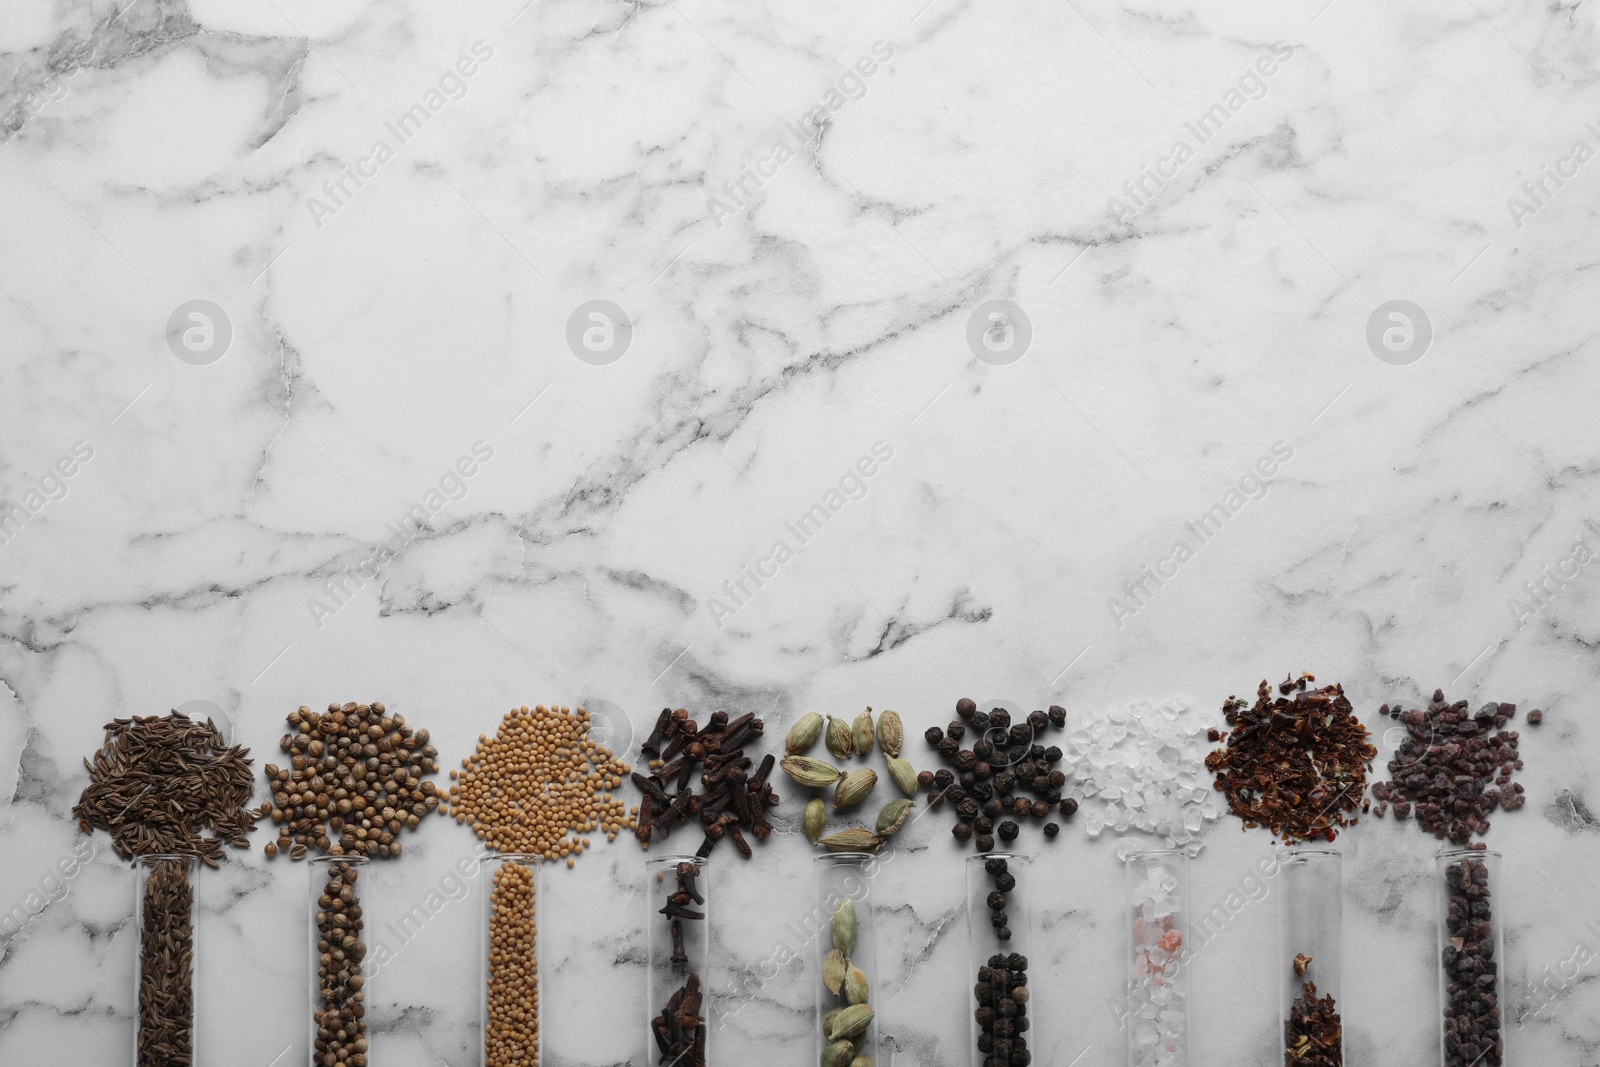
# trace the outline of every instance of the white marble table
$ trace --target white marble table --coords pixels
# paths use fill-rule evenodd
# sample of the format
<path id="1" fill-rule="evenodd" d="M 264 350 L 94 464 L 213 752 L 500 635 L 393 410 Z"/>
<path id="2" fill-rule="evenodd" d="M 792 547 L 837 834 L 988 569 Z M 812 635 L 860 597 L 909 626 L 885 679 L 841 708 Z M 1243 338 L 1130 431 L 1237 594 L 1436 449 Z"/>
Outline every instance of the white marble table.
<path id="1" fill-rule="evenodd" d="M 947 719 L 958 695 L 1084 710 L 1179 696 L 1203 708 L 1293 670 L 1343 682 L 1362 714 L 1433 691 L 1547 708 L 1547 724 L 1524 735 L 1530 803 L 1489 834 L 1507 856 L 1512 1064 L 1600 1064 L 1600 972 L 1577 947 L 1599 946 L 1589 693 L 1596 679 L 1595 517 L 1595 254 L 1600 118 L 1595 10 L 1574 4 L 1296 2 L 1270 7 L 904 1 L 872 6 L 480 0 L 453 5 L 32 0 L 0 11 L 0 338 L 0 797 L 0 904 L 25 922 L 0 950 L 0 1064 L 122 1065 L 132 1047 L 132 875 L 105 848 L 64 883 L 45 879 L 80 846 L 69 813 L 105 720 L 211 700 L 264 762 L 295 705 L 380 698 L 428 729 L 452 762 L 513 703 L 609 701 L 645 728 L 661 705 L 757 711 L 776 738 L 801 712 L 899 708 L 911 734 Z M 1349 1063 L 1413 1067 L 1435 1055 L 1432 843 L 1409 825 L 1367 821 L 1345 836 Z M 202 924 L 201 1061 L 256 1067 L 304 1062 L 304 870 L 253 851 L 208 880 Z M 544 898 L 546 1026 L 552 1064 L 644 1064 L 639 849 L 622 841 L 551 875 Z M 964 1063 L 968 972 L 959 858 L 943 815 L 912 826 L 881 881 L 883 1064 Z M 1035 914 L 1039 1064 L 1118 1065 L 1123 1041 L 1105 1001 L 1121 983 L 1120 873 L 1110 840 L 1088 841 L 1079 821 L 1039 855 L 1051 902 Z M 715 990 L 749 1001 L 715 1037 L 716 1063 L 810 1064 L 812 994 L 803 968 L 754 979 L 811 892 L 793 798 L 780 831 L 748 865 L 718 853 Z M 455 902 L 410 939 L 378 980 L 375 1063 L 474 1064 L 477 905 Z M 1195 1064 L 1273 1063 L 1274 904 L 1247 905 L 1196 963 Z M 440 819 L 379 875 L 394 908 L 438 885 L 472 840 Z M 1194 867 L 1196 907 L 1217 905 L 1271 845 L 1222 821 Z M 1522 984 L 1561 972 L 1569 987 L 1542 1006 Z"/>

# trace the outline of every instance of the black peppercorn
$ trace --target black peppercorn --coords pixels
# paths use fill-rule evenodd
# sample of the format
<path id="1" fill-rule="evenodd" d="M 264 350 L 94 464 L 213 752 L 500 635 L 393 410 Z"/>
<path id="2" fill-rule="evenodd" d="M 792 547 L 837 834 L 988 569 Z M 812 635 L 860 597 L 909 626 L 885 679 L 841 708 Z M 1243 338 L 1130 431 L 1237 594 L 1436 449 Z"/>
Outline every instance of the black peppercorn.
<path id="1" fill-rule="evenodd" d="M 1010 893 L 1015 887 L 1016 883 L 1015 876 L 1006 871 L 1003 871 L 994 877 L 994 883 L 997 890 L 1004 893 Z"/>
<path id="2" fill-rule="evenodd" d="M 1065 818 L 1069 819 L 1078 811 L 1079 803 L 1075 798 L 1068 797 L 1060 802 L 1059 808 L 1061 815 Z"/>
<path id="3" fill-rule="evenodd" d="M 989 716 L 980 710 L 971 715 L 970 722 L 974 729 L 985 730 L 989 725 Z"/>
<path id="4" fill-rule="evenodd" d="M 1045 712 L 1041 711 L 1035 711 L 1030 713 L 1027 719 L 1028 724 L 1035 734 L 1043 732 L 1049 724 L 1048 718 Z"/>
<path id="5" fill-rule="evenodd" d="M 1060 828 L 1058 824 L 1054 822 L 1048 822 L 1043 828 L 1043 832 L 1047 838 L 1054 838 L 1058 835 Z"/>
<path id="6" fill-rule="evenodd" d="M 1047 762 L 1053 764 L 1059 762 L 1063 756 L 1062 750 L 1056 746 L 1050 746 L 1044 750 L 1043 759 Z"/>
<path id="7" fill-rule="evenodd" d="M 994 847 L 994 839 L 991 835 L 983 834 L 976 837 L 975 846 L 980 852 L 992 851 Z"/>
<path id="8" fill-rule="evenodd" d="M 973 766 L 972 772 L 977 780 L 987 780 L 992 776 L 993 770 L 990 764 L 979 759 Z"/>
<path id="9" fill-rule="evenodd" d="M 946 726 L 946 736 L 959 741 L 964 738 L 966 730 L 965 724 L 959 720 L 953 720 Z"/>
<path id="10" fill-rule="evenodd" d="M 985 739 L 980 739 L 973 744 L 972 749 L 977 759 L 987 761 L 994 755 L 994 747 L 992 743 Z"/>
<path id="11" fill-rule="evenodd" d="M 953 836 L 959 841 L 965 843 L 972 837 L 973 829 L 971 825 L 965 822 L 957 822 L 952 827 Z"/>
<path id="12" fill-rule="evenodd" d="M 974 821 L 973 826 L 977 833 L 982 834 L 987 834 L 992 832 L 993 828 L 993 822 L 988 816 L 981 816 Z"/>
<path id="13" fill-rule="evenodd" d="M 1008 871 L 1008 861 L 1002 857 L 991 857 L 985 861 L 985 872 L 991 876 L 997 876 Z M 1004 967 L 1004 957 L 999 957 L 1000 962 L 990 962 L 989 967 Z"/>
<path id="14" fill-rule="evenodd" d="M 947 789 L 954 783 L 954 775 L 949 769 L 940 769 L 934 773 L 934 784 L 941 789 Z"/>
<path id="15" fill-rule="evenodd" d="M 991 819 L 1000 815 L 1002 810 L 1002 806 L 999 800 L 992 797 L 984 802 L 982 810 L 983 814 L 991 818 Z"/>
<path id="16" fill-rule="evenodd" d="M 1005 821 L 1000 824 L 998 828 L 998 833 L 1001 839 L 1008 842 L 1013 840 L 1018 836 L 1019 830 L 1019 826 L 1015 822 L 1009 821 Z"/>
<path id="17" fill-rule="evenodd" d="M 958 700 L 956 704 L 956 711 L 959 716 L 964 719 L 970 719 L 976 711 L 976 703 L 969 698 L 963 697 Z"/>
<path id="18" fill-rule="evenodd" d="M 1064 727 L 1066 716 L 1066 711 L 1061 705 L 1051 705 L 1048 710 L 1047 714 L 1049 719 L 1052 724 L 1059 728 Z"/>
<path id="19" fill-rule="evenodd" d="M 925 738 L 929 744 L 937 746 L 944 738 L 944 734 L 940 727 L 929 727 L 925 732 Z"/>

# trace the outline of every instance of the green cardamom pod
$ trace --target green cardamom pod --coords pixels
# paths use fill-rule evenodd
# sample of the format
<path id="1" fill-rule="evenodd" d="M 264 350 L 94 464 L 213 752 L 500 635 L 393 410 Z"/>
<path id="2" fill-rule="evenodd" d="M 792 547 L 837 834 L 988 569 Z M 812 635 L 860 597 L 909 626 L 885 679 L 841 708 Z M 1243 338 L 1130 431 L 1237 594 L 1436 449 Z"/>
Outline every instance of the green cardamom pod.
<path id="1" fill-rule="evenodd" d="M 852 729 L 854 746 L 858 755 L 865 756 L 870 754 L 874 741 L 874 727 L 872 713 L 870 706 L 856 718 Z"/>
<path id="2" fill-rule="evenodd" d="M 847 958 L 855 946 L 857 935 L 857 919 L 855 906 L 852 900 L 847 897 L 842 899 L 835 909 L 831 922 L 832 941 L 835 949 Z M 838 993 L 836 988 L 831 992 Z"/>
<path id="3" fill-rule="evenodd" d="M 823 728 L 823 717 L 814 711 L 803 716 L 790 728 L 785 744 L 787 754 L 792 755 L 804 754 L 820 738 Z"/>
<path id="4" fill-rule="evenodd" d="M 859 828 L 850 828 L 835 833 L 821 839 L 819 843 L 830 852 L 838 853 L 847 852 L 859 852 L 876 853 L 885 839 L 871 831 Z"/>
<path id="5" fill-rule="evenodd" d="M 903 727 L 900 716 L 894 710 L 887 710 L 880 717 L 877 726 L 877 739 L 880 746 L 889 758 L 899 757 L 903 741 Z"/>
<path id="6" fill-rule="evenodd" d="M 823 1016 L 822 1027 L 822 1031 L 825 1037 L 831 1027 L 833 1022 L 839 1013 L 843 1010 L 843 1006 L 830 1011 Z"/>
<path id="7" fill-rule="evenodd" d="M 874 1067 L 873 1061 L 871 1057 L 865 1053 L 861 1053 L 852 1060 L 849 1067 Z"/>
<path id="8" fill-rule="evenodd" d="M 876 832 L 880 835 L 887 837 L 897 832 L 905 822 L 910 810 L 915 806 L 913 801 L 905 798 L 897 798 L 886 804 L 880 812 L 876 821 Z"/>
<path id="9" fill-rule="evenodd" d="M 854 755 L 855 750 L 853 734 L 850 725 L 843 720 L 828 716 L 825 742 L 829 752 L 837 759 L 846 759 Z"/>
<path id="10" fill-rule="evenodd" d="M 845 996 L 848 1004 L 853 1005 L 865 1004 L 869 998 L 869 989 L 866 977 L 859 968 L 852 966 L 848 969 L 844 985 Z"/>
<path id="11" fill-rule="evenodd" d="M 839 995 L 847 973 L 848 964 L 843 953 L 837 948 L 830 951 L 825 958 L 823 969 L 823 980 L 825 985 L 833 995 Z"/>
<path id="12" fill-rule="evenodd" d="M 820 798 L 813 798 L 807 805 L 803 814 L 802 827 L 804 834 L 813 845 L 817 843 L 826 827 L 827 809 L 825 802 Z"/>
<path id="13" fill-rule="evenodd" d="M 803 756 L 786 756 L 780 763 L 780 767 L 794 780 L 801 785 L 816 788 L 823 788 L 838 781 L 844 776 L 842 771 L 823 761 Z"/>
<path id="14" fill-rule="evenodd" d="M 856 1004 L 847 1007 L 834 1019 L 833 1024 L 827 1035 L 830 1041 L 837 1041 L 841 1039 L 850 1038 L 862 1033 L 869 1027 L 875 1015 L 874 1009 L 869 1004 Z"/>
<path id="15" fill-rule="evenodd" d="M 820 1067 L 849 1067 L 855 1054 L 854 1047 L 849 1040 L 832 1041 L 824 1050 L 821 1059 Z"/>
<path id="16" fill-rule="evenodd" d="M 911 763 L 906 759 L 898 757 L 891 757 L 888 761 L 888 773 L 898 788 L 909 797 L 915 797 L 918 792 L 917 774 Z"/>
<path id="17" fill-rule="evenodd" d="M 870 769 L 863 768 L 847 773 L 839 782 L 835 795 L 833 807 L 837 809 L 853 806 L 862 802 L 871 792 L 875 786 L 877 779 L 876 773 Z"/>

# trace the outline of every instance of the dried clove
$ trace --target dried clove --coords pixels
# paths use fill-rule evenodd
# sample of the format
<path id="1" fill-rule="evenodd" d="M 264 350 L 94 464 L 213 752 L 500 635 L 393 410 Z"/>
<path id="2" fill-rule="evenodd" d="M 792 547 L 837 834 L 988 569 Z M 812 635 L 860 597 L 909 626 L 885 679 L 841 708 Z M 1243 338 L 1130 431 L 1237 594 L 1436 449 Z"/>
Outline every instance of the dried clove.
<path id="1" fill-rule="evenodd" d="M 730 838 L 742 855 L 749 857 L 753 851 L 743 832 L 748 829 L 758 840 L 766 840 L 773 831 L 767 812 L 780 799 L 767 783 L 777 758 L 768 754 L 754 774 L 750 773 L 753 760 L 745 754 L 746 745 L 763 734 L 764 722 L 749 712 L 730 719 L 725 710 L 712 713 L 703 728 L 683 709 L 664 709 L 642 750 L 651 758 L 649 774 L 633 773 L 629 779 L 642 795 L 635 833 L 646 849 L 654 838 L 667 838 L 678 823 L 697 820 L 705 835 L 695 855 L 706 859 L 724 837 Z M 698 767 L 701 793 L 696 794 L 691 786 Z"/>

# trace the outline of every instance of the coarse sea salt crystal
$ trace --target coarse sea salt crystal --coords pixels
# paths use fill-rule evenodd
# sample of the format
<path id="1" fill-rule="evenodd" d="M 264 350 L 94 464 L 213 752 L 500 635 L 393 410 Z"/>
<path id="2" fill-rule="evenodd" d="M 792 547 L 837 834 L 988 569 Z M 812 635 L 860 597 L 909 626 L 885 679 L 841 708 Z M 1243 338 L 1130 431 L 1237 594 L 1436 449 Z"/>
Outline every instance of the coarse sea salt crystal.
<path id="1" fill-rule="evenodd" d="M 1069 747 L 1084 746 L 1074 761 L 1067 793 L 1082 802 L 1093 796 L 1103 800 L 1097 819 L 1088 822 L 1092 837 L 1109 827 L 1117 832 L 1153 833 L 1171 845 L 1197 850 L 1196 836 L 1219 808 L 1203 762 L 1205 726 L 1184 715 L 1188 705 L 1175 700 L 1159 705 L 1144 703 L 1087 714 L 1069 737 Z"/>

